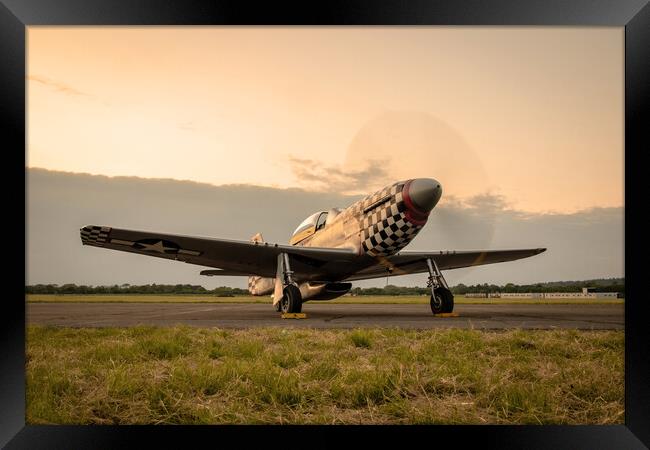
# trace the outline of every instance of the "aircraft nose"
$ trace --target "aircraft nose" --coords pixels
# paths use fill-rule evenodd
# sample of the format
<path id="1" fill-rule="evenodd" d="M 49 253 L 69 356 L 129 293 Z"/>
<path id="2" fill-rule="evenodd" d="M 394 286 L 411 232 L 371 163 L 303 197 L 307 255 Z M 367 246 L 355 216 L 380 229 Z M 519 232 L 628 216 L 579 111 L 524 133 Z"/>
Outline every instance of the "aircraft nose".
<path id="1" fill-rule="evenodd" d="M 407 194 L 410 200 L 417 209 L 422 212 L 427 213 L 433 209 L 438 202 L 442 194 L 442 188 L 440 183 L 434 179 L 426 178 L 412 179 L 407 188 Z"/>

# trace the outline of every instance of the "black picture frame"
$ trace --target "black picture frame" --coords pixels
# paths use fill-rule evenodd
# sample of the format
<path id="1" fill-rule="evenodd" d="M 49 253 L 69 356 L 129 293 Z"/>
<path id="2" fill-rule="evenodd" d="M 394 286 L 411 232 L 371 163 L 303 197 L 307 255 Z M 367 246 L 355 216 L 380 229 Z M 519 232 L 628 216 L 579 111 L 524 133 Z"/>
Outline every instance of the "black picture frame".
<path id="1" fill-rule="evenodd" d="M 293 4 L 270 2 L 252 4 L 232 1 L 164 0 L 125 1 L 104 0 L 0 0 L 0 89 L 4 105 L 0 106 L 4 143 L 4 166 L 25 183 L 25 31 L 29 25 L 439 25 L 608 26 L 625 27 L 625 243 L 626 290 L 625 313 L 625 424 L 616 426 L 429 426 L 379 427 L 259 427 L 223 426 L 207 427 L 99 426 L 25 426 L 25 306 L 19 299 L 25 294 L 17 276 L 11 278 L 11 295 L 6 298 L 0 320 L 2 355 L 0 371 L 0 444 L 10 448 L 125 448 L 137 446 L 137 440 L 161 447 L 196 445 L 200 441 L 218 447 L 236 438 L 238 446 L 260 437 L 309 446 L 337 445 L 349 441 L 350 435 L 362 431 L 366 446 L 375 442 L 387 443 L 388 437 L 395 437 L 400 443 L 462 445 L 474 440 L 483 447 L 514 448 L 621 448 L 632 449 L 650 446 L 650 392 L 648 385 L 650 370 L 650 335 L 642 289 L 643 256 L 647 245 L 641 233 L 644 223 L 639 211 L 642 201 L 642 156 L 650 147 L 648 128 L 648 99 L 650 95 L 650 7 L 645 0 L 606 1 L 602 0 L 485 0 L 405 1 L 339 0 L 326 2 Z M 14 217 L 7 215 L 5 222 L 14 227 L 4 233 L 17 248 L 25 231 Z M 16 262 L 5 255 L 5 261 L 17 267 Z M 318 440 L 308 439 L 306 433 L 318 435 Z M 23 254 L 18 247 L 13 253 Z"/>

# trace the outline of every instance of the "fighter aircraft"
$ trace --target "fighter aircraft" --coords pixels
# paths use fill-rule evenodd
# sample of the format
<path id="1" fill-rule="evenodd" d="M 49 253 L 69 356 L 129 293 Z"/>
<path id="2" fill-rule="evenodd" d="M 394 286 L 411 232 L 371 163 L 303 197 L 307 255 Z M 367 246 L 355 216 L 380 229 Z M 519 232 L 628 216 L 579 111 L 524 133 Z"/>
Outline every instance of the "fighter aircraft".
<path id="1" fill-rule="evenodd" d="M 433 314 L 453 312 L 454 298 L 440 270 L 458 268 L 516 260 L 545 252 L 545 248 L 509 250 L 401 252 L 425 226 L 431 212 L 441 198 L 442 188 L 438 181 L 428 178 L 419 178 L 393 183 L 343 209 L 334 208 L 312 214 L 299 224 L 289 240 L 289 245 L 265 242 L 259 232 L 248 241 L 186 236 L 89 225 L 80 229 L 82 244 L 164 258 L 214 268 L 199 272 L 206 276 L 233 275 L 248 276 L 248 288 L 251 295 L 262 296 L 272 294 L 274 309 L 284 312 L 300 312 L 304 301 L 329 300 L 345 295 L 352 287 L 352 281 L 407 274 L 428 273 L 428 286 L 431 290 L 430 305 Z"/>

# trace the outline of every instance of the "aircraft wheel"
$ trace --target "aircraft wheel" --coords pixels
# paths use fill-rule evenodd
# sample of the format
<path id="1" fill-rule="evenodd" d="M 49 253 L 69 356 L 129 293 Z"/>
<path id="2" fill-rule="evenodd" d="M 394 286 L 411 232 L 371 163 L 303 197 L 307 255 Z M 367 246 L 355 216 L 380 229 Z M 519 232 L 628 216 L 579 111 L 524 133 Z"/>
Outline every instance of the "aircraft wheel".
<path id="1" fill-rule="evenodd" d="M 431 297 L 430 302 L 431 309 L 433 314 L 445 313 L 449 313 L 453 311 L 454 303 L 453 299 L 453 295 L 450 290 L 440 287 L 442 288 L 435 289 L 434 293 Z"/>
<path id="2" fill-rule="evenodd" d="M 283 291 L 283 297 L 280 302 L 281 304 L 281 311 L 284 313 L 297 313 L 301 312 L 302 304 L 302 300 L 301 296 L 300 291 L 295 285 L 290 285 L 285 287 Z"/>
<path id="3" fill-rule="evenodd" d="M 279 302 L 274 305 L 274 307 L 275 311 L 280 312 L 281 312 L 282 308 L 281 303 L 282 305 L 282 301 L 280 300 Z"/>

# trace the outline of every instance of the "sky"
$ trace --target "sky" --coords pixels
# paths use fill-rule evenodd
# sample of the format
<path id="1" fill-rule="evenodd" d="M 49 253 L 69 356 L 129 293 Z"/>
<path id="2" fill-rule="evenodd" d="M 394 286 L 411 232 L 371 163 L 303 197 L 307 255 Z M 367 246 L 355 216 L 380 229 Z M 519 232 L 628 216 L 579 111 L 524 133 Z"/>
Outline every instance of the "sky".
<path id="1" fill-rule="evenodd" d="M 97 249 L 65 250 L 78 244 L 78 228 L 89 223 L 245 240 L 258 231 L 282 243 L 300 221 L 316 210 L 348 206 L 354 199 L 393 182 L 414 177 L 433 177 L 442 183 L 443 195 L 425 231 L 408 247 L 416 250 L 548 247 L 547 253 L 519 262 L 449 272 L 449 282 L 526 282 L 623 276 L 624 154 L 624 28 L 616 27 L 27 27 L 27 191 L 28 223 L 26 283 L 69 282 L 98 284 L 162 282 L 222 285 L 198 276 L 199 267 Z M 420 279 L 403 277 L 405 285 L 424 284 Z M 240 192 L 241 205 L 224 200 Z M 246 283 L 228 279 L 226 284 L 243 287 Z M 228 219 L 234 215 L 241 218 L 235 227 Z"/>
<path id="2" fill-rule="evenodd" d="M 486 193 L 501 195 L 515 209 L 531 212 L 575 212 L 589 207 L 623 207 L 623 76 L 624 36 L 622 27 L 96 27 L 29 27 L 27 34 L 28 145 L 25 164 L 29 167 L 103 175 L 190 180 L 218 185 L 237 183 L 357 194 L 366 193 L 399 179 L 430 176 L 442 182 L 444 193 L 462 199 Z"/>
<path id="3" fill-rule="evenodd" d="M 173 234 L 245 240 L 260 232 L 268 243 L 286 243 L 296 225 L 312 212 L 335 206 L 346 206 L 359 198 L 338 193 L 241 185 L 217 186 L 195 182 L 133 177 L 112 177 L 35 169 L 27 169 L 26 284 L 63 284 L 68 283 L 97 285 L 130 284 L 195 284 L 211 289 L 218 286 L 247 287 L 246 277 L 205 277 L 198 274 L 205 267 L 81 245 L 79 229 L 87 224 Z M 555 214 L 529 213 L 509 209 L 499 196 L 482 196 L 466 202 L 448 200 L 433 210 L 426 225 L 408 246 L 407 250 L 424 251 L 529 248 L 546 247 L 548 251 L 536 256 L 511 262 L 444 271 L 445 278 L 451 284 L 493 283 L 502 285 L 510 282 L 524 284 L 547 281 L 624 277 L 623 208 L 593 208 L 574 213 Z M 354 282 L 355 287 L 382 286 L 388 283 L 407 286 L 425 286 L 426 274 Z"/>

